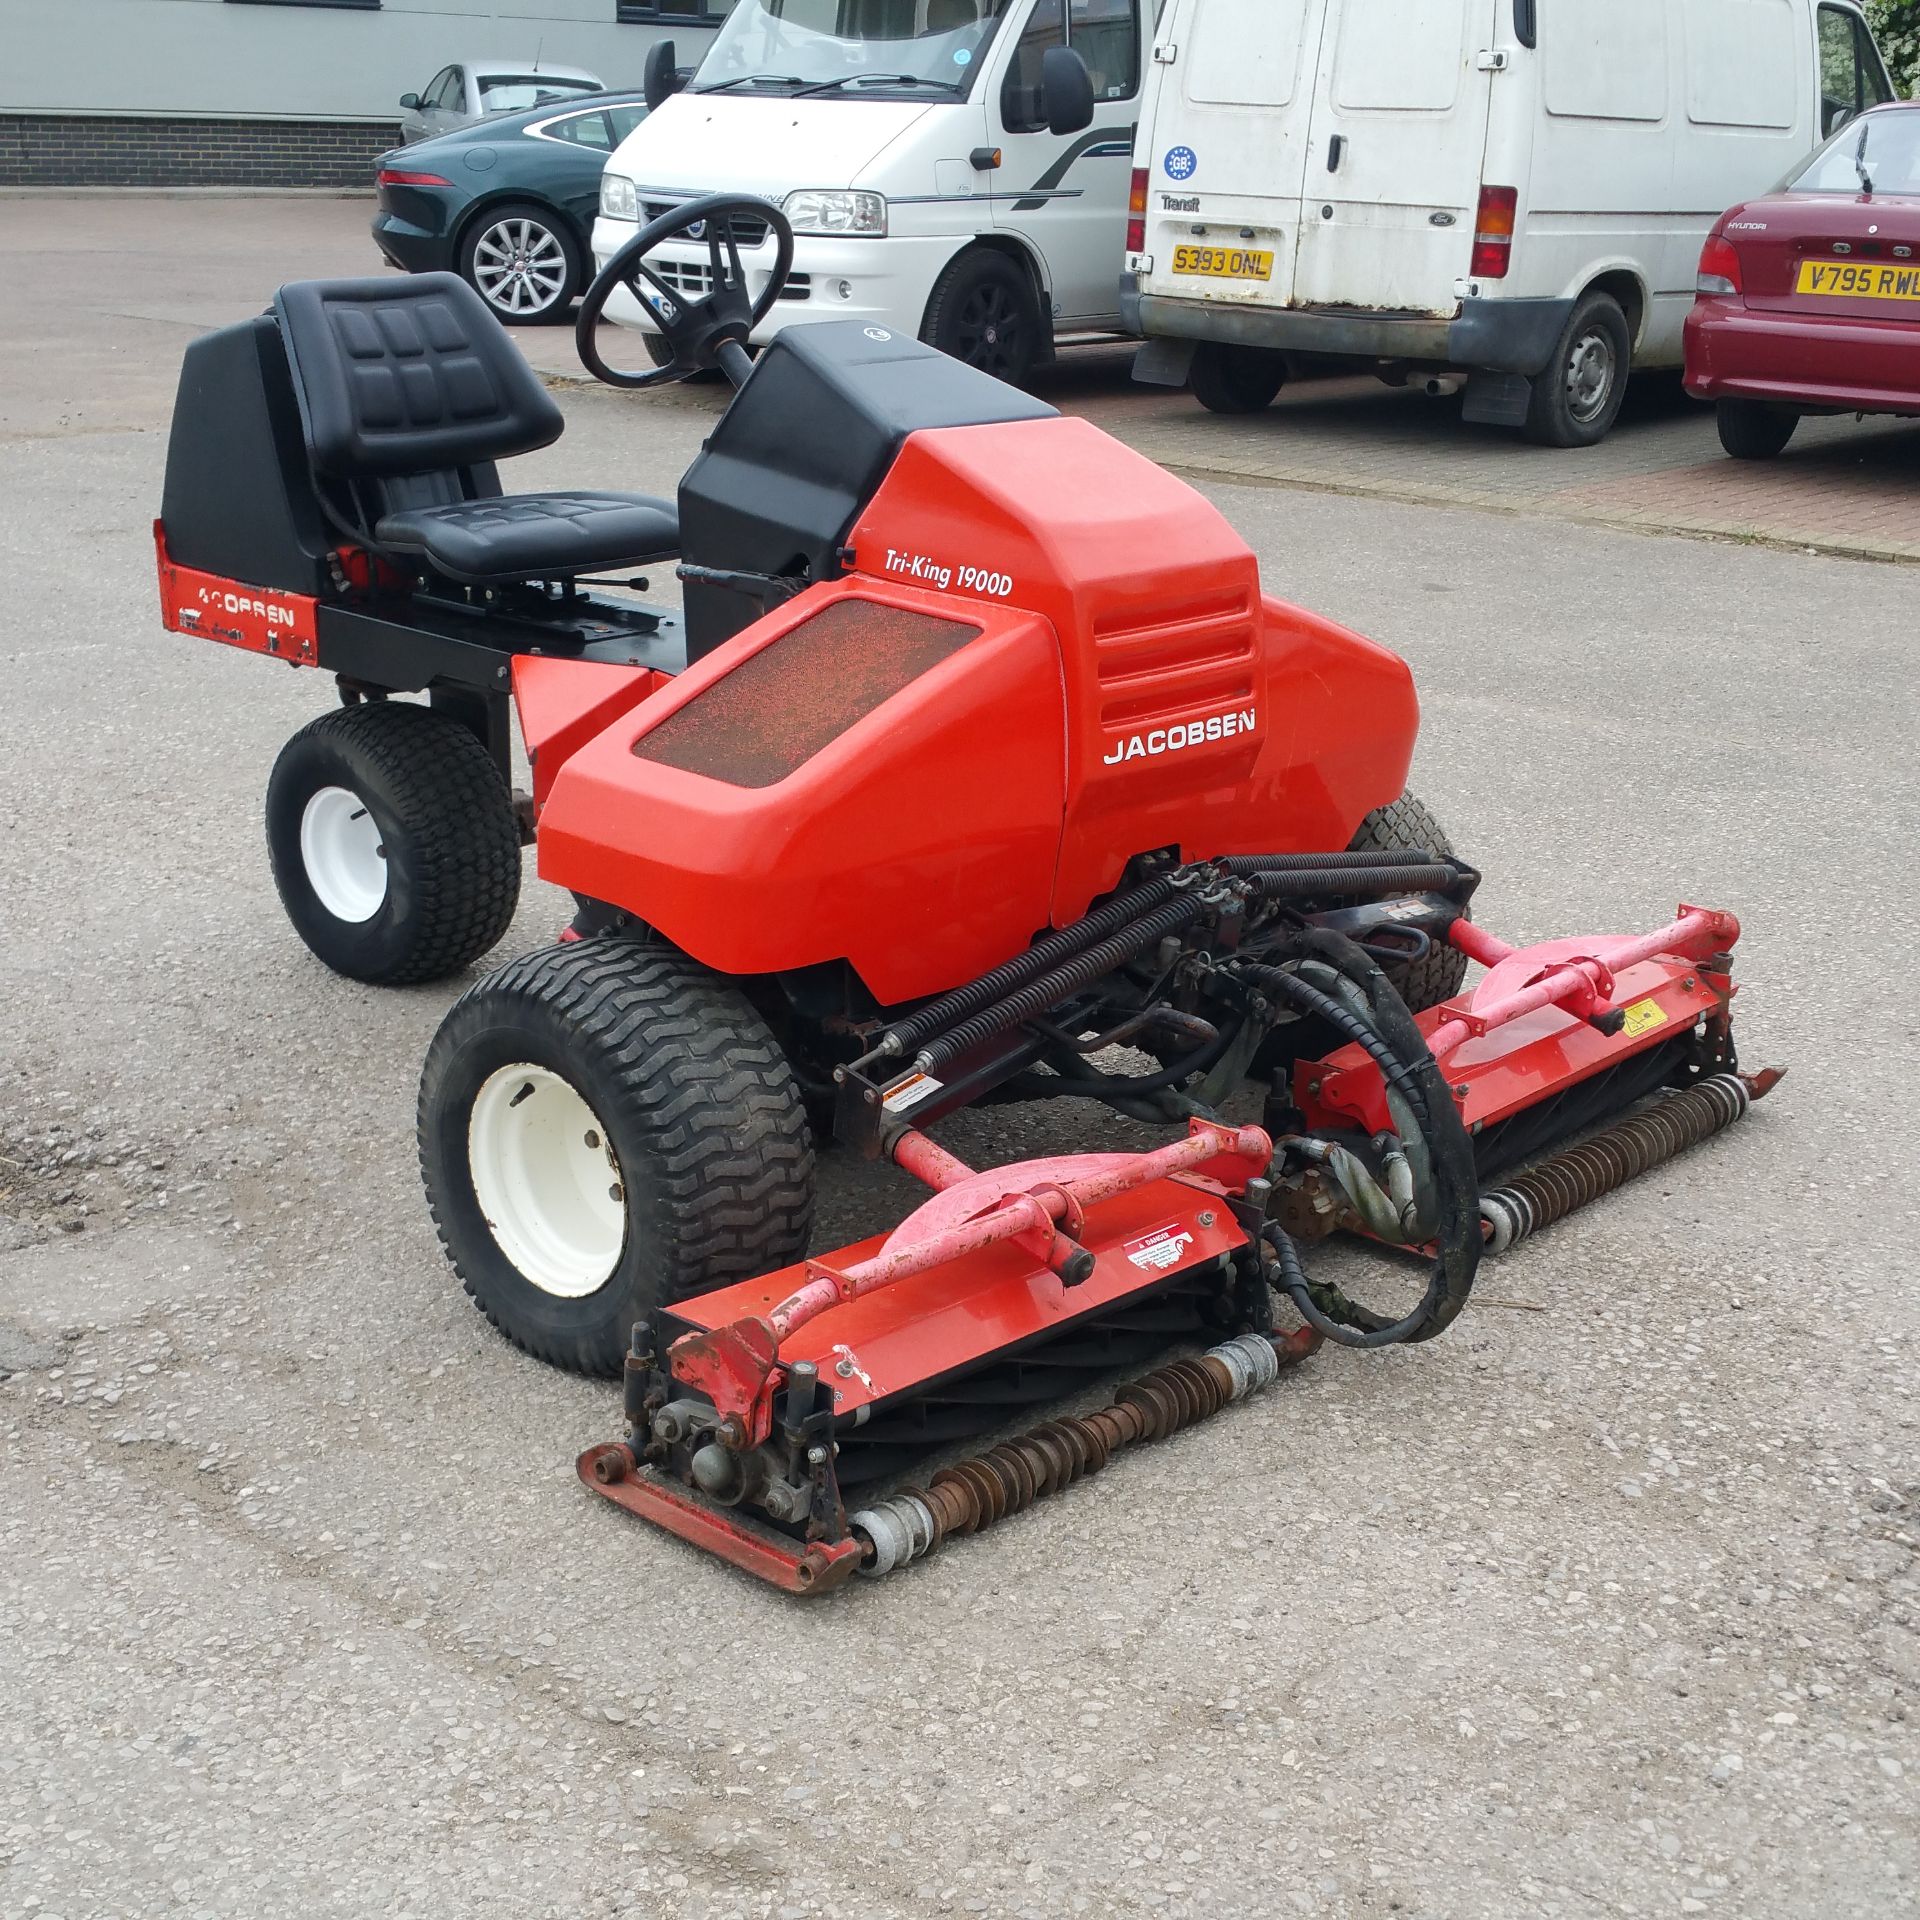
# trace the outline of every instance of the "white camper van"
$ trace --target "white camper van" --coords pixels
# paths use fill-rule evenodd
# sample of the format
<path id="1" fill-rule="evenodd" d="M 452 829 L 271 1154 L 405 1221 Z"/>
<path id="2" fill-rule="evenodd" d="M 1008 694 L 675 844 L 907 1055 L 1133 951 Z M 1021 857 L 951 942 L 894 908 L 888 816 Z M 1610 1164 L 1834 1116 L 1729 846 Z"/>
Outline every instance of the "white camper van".
<path id="1" fill-rule="evenodd" d="M 1387 377 L 1465 393 L 1467 419 L 1523 427 L 1533 439 L 1566 447 L 1598 442 L 1616 418 L 1630 366 L 1678 367 L 1702 242 L 1727 206 L 1765 190 L 1844 119 L 1893 94 L 1884 65 L 1853 0 L 1168 0 L 1156 36 L 1136 158 L 1123 305 L 1131 329 L 1146 338 L 1135 376 L 1192 389 L 1215 411 L 1253 411 L 1271 402 L 1291 364 L 1325 355 L 1364 361 Z"/>
<path id="2" fill-rule="evenodd" d="M 653 56 L 648 91 L 662 102 L 610 158 L 592 248 L 601 264 L 646 221 L 687 199 L 718 190 L 751 192 L 781 205 L 797 234 L 792 275 L 754 342 L 807 320 L 868 319 L 920 338 L 1016 383 L 1065 336 L 1120 332 L 1118 304 L 1129 176 L 1154 0 L 737 0 L 690 80 L 670 73 L 671 47 Z M 651 261 L 665 279 L 695 294 L 706 286 L 708 248 L 687 241 L 663 246 Z M 622 291 L 609 304 L 609 316 L 656 337 L 641 303 Z M 764 238 L 744 255 L 752 291 L 762 288 L 774 249 Z"/>

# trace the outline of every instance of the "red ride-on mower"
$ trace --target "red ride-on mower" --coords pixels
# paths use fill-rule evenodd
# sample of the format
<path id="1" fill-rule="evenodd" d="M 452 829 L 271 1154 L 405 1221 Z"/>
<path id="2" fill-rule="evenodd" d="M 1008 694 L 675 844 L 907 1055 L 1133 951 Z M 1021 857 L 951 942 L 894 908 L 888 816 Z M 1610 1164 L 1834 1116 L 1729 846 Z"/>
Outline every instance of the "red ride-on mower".
<path id="1" fill-rule="evenodd" d="M 581 1456 L 582 1479 L 612 1500 L 794 1592 L 893 1570 L 1263 1386 L 1326 1340 L 1361 1349 L 1432 1338 L 1465 1307 L 1479 1261 L 1736 1120 L 1776 1076 L 1738 1073 L 1729 1028 L 1734 919 L 1688 907 L 1658 931 L 1511 949 L 1467 917 L 1477 878 L 1404 787 L 1418 716 L 1405 665 L 1370 642 L 1262 594 L 1254 556 L 1202 497 L 1097 430 L 881 327 L 828 323 L 786 330 L 753 363 L 743 342 L 786 281 L 792 237 L 771 205 L 715 195 L 651 224 L 599 276 L 579 320 L 583 357 L 616 385 L 722 371 L 738 390 L 681 485 L 678 503 L 615 493 L 502 494 L 494 461 L 556 439 L 561 416 L 478 298 L 451 276 L 287 286 L 270 316 L 211 335 L 187 354 L 158 539 L 167 625 L 335 675 L 344 704 L 289 744 L 268 787 L 269 848 L 289 916 L 321 959 L 365 981 L 415 981 L 463 967 L 502 934 L 515 904 L 522 821 L 536 832 L 539 870 L 580 902 L 568 936 L 479 980 L 449 1012 L 428 1054 L 418 1108 L 422 1173 L 447 1254 L 485 1314 L 533 1355 L 626 1380 L 626 1437 Z M 973 1171 L 926 1130 L 966 1104 L 1067 1097 L 1165 1129 L 1166 1144 Z M 931 1197 L 888 1236 L 810 1254 L 815 1136 L 910 1171 Z M 1375 1312 L 1304 1272 L 1298 1245 L 1343 1228 L 1426 1260 L 1426 1290 L 1408 1312 Z M 673 364 L 626 375 L 599 360 L 594 323 L 619 285 L 652 306 Z M 667 283 L 646 255 L 676 232 L 706 234 L 710 269 Z M 629 571 L 678 557 L 684 615 L 638 603 Z M 1166 1361 L 1089 1414 L 1056 1410 L 1103 1375 Z M 507 784 L 514 710 L 533 771 L 525 802 Z M 1222 1117 L 1249 1080 L 1268 1088 L 1260 1127 Z"/>

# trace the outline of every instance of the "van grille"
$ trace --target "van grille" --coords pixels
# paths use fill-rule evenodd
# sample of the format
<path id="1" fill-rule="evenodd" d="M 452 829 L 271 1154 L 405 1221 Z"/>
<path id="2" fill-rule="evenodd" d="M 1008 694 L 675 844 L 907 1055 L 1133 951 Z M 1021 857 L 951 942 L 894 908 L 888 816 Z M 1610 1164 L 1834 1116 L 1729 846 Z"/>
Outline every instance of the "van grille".
<path id="1" fill-rule="evenodd" d="M 663 283 L 689 300 L 703 299 L 712 290 L 712 276 L 710 264 L 682 262 L 655 257 L 649 261 L 649 271 Z M 778 297 L 784 301 L 803 301 L 811 298 L 810 275 L 794 274 L 789 276 Z"/>
<path id="2" fill-rule="evenodd" d="M 754 249 L 764 243 L 770 230 L 765 219 L 737 212 L 729 218 L 737 246 Z M 642 224 L 649 224 L 702 195 L 691 194 L 674 199 L 648 198 L 642 200 Z"/>

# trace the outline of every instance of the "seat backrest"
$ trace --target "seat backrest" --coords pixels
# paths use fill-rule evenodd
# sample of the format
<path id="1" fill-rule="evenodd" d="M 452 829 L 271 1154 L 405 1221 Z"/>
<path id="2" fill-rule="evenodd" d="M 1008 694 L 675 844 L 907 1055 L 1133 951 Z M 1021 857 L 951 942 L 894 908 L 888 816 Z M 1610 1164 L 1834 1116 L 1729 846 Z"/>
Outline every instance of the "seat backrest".
<path id="1" fill-rule="evenodd" d="M 294 283 L 281 287 L 273 306 L 291 366 L 309 454 L 318 472 L 344 481 L 433 473 L 475 466 L 549 445 L 563 432 L 563 416 L 494 315 L 470 286 L 450 273 Z"/>

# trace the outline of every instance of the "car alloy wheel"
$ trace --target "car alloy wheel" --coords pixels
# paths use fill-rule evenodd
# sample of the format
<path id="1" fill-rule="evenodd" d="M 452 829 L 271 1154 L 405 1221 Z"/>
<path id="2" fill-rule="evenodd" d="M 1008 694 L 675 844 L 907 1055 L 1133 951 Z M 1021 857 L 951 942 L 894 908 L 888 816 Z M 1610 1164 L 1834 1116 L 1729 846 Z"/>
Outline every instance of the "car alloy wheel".
<path id="1" fill-rule="evenodd" d="M 990 281 L 973 288 L 956 318 L 955 331 L 959 357 L 970 365 L 1003 379 L 1024 366 L 1026 356 L 1025 317 L 1007 288 Z"/>
<path id="2" fill-rule="evenodd" d="M 500 313 L 524 320 L 552 309 L 564 294 L 570 274 L 565 246 L 552 230 L 525 216 L 510 216 L 488 227 L 478 236 L 473 249 L 473 277 L 480 293 Z"/>

